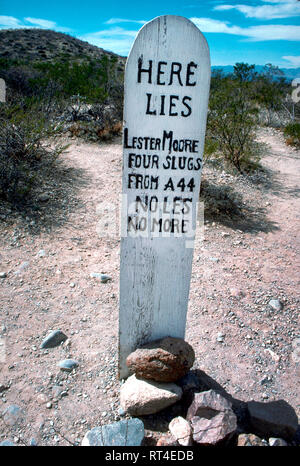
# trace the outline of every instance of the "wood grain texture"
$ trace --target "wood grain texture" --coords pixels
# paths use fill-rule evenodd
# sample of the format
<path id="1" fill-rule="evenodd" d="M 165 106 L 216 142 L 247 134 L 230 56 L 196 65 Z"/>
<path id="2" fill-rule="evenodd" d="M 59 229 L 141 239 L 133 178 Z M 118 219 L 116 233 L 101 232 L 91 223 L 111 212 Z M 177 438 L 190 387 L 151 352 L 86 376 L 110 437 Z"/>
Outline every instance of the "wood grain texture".
<path id="1" fill-rule="evenodd" d="M 160 203 L 168 195 L 168 202 L 185 195 L 191 198 L 192 224 L 194 231 L 196 224 L 196 209 L 199 196 L 201 170 L 163 168 L 168 156 L 182 156 L 193 158 L 202 158 L 206 123 L 210 78 L 210 62 L 208 46 L 205 39 L 197 27 L 185 18 L 174 16 L 161 16 L 143 26 L 134 43 L 127 61 L 125 74 L 124 123 L 127 139 L 124 143 L 123 156 L 123 194 L 121 238 L 119 338 L 119 376 L 124 379 L 129 375 L 125 358 L 141 344 L 167 336 L 184 338 L 193 253 L 193 249 L 187 246 L 186 240 L 194 237 L 192 233 L 178 235 L 170 233 L 168 237 L 147 231 L 138 233 L 128 232 L 128 212 L 137 195 L 144 199 L 156 195 Z M 198 140 L 194 153 L 174 152 L 168 145 L 146 149 L 144 144 L 140 150 L 133 146 L 133 137 L 162 139 L 163 131 L 172 133 L 175 140 Z M 130 166 L 129 157 L 136 157 L 136 154 L 157 155 L 159 159 L 159 166 L 140 167 Z M 150 187 L 129 185 L 129 174 L 146 176 L 159 177 L 159 185 Z M 195 185 L 193 191 L 184 193 L 176 185 L 183 177 L 187 182 L 193 177 Z M 164 189 L 171 176 L 175 186 L 173 191 Z M 138 63 L 142 63 L 141 68 L 145 70 L 149 69 L 150 60 L 152 73 L 142 72 L 138 77 Z M 186 96 L 192 113 L 186 116 L 190 112 L 183 103 Z M 145 215 L 150 225 L 151 213 L 148 209 Z M 160 215 L 168 217 L 160 207 Z M 168 101 L 163 110 L 161 104 Z"/>

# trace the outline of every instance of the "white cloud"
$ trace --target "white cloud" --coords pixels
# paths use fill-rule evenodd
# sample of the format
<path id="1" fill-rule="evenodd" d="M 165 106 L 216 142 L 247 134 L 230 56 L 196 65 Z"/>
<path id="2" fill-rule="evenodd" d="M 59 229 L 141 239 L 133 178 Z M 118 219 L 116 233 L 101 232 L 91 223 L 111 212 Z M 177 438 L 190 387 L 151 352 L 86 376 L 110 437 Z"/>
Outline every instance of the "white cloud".
<path id="1" fill-rule="evenodd" d="M 214 10 L 221 11 L 226 11 L 231 9 L 235 9 L 243 13 L 246 17 L 260 19 L 276 19 L 300 16 L 300 2 L 296 0 L 262 0 L 263 2 L 268 4 L 263 5 L 253 6 L 241 4 L 233 5 L 218 5 L 214 7 Z"/>
<path id="2" fill-rule="evenodd" d="M 112 28 L 98 31 L 93 33 L 87 34 L 85 36 L 87 35 L 92 36 L 99 37 L 99 38 L 107 36 L 113 37 L 114 36 L 120 36 L 127 37 L 127 36 L 131 37 L 135 37 L 138 31 L 130 30 L 125 29 L 120 27 L 114 27 L 116 28 Z"/>
<path id="3" fill-rule="evenodd" d="M 104 49 L 122 55 L 127 55 L 138 32 L 134 30 L 127 30 L 120 27 L 116 27 L 91 33 L 80 36 L 79 38 Z"/>
<path id="4" fill-rule="evenodd" d="M 52 29 L 56 27 L 56 23 L 55 22 L 43 19 L 27 17 L 23 19 L 24 20 L 34 25 L 40 26 L 42 28 Z"/>
<path id="5" fill-rule="evenodd" d="M 300 56 L 283 56 L 282 58 L 290 62 L 289 65 L 291 67 L 300 67 Z"/>
<path id="6" fill-rule="evenodd" d="M 296 41 L 300 41 L 300 26 L 290 25 L 263 25 L 261 26 L 255 26 L 247 28 L 243 28 L 243 35 L 247 36 L 251 41 L 256 41 L 279 40 Z"/>
<path id="7" fill-rule="evenodd" d="M 45 29 L 49 29 L 58 31 L 63 32 L 70 32 L 71 30 L 70 28 L 58 26 L 56 22 L 44 19 L 38 18 L 27 17 L 23 19 L 36 27 L 37 27 Z"/>
<path id="8" fill-rule="evenodd" d="M 62 27 L 56 24 L 56 22 L 44 19 L 28 17 L 24 18 L 24 22 L 14 17 L 8 16 L 0 16 L 0 29 L 13 29 L 20 28 L 24 29 L 29 28 L 35 28 L 50 29 L 62 32 L 71 32 L 72 29 L 66 27 Z"/>
<path id="9" fill-rule="evenodd" d="M 144 24 L 148 21 L 140 20 L 136 20 L 120 18 L 112 18 L 108 20 L 103 24 L 112 24 L 127 23 L 131 23 Z"/>
<path id="10" fill-rule="evenodd" d="M 244 36 L 246 40 L 253 41 L 281 40 L 296 41 L 300 41 L 300 26 L 290 25 L 265 25 L 245 27 L 243 28 L 238 26 L 232 25 L 228 22 L 224 22 L 207 18 L 190 18 L 199 28 L 203 33 L 223 33 Z"/>
<path id="11" fill-rule="evenodd" d="M 247 41 L 287 40 L 300 41 L 300 26 L 278 25 L 266 25 L 246 27 L 244 28 L 234 25 L 226 21 L 221 21 L 209 18 L 200 18 L 194 17 L 190 18 L 203 33 L 221 33 L 230 34 L 243 37 Z M 95 32 L 82 35 L 77 38 L 81 39 L 106 50 L 112 51 L 121 55 L 128 55 L 134 39 L 139 30 L 130 30 L 117 26 L 116 27 L 105 29 Z"/>
<path id="12" fill-rule="evenodd" d="M 18 28 L 22 27 L 22 25 L 20 21 L 16 18 L 11 16 L 0 16 L 0 27 L 3 28 Z"/>
<path id="13" fill-rule="evenodd" d="M 226 21 L 221 21 L 208 18 L 203 18 L 193 17 L 189 19 L 196 24 L 202 32 L 224 33 L 233 34 L 240 34 L 241 28 L 237 26 L 230 26 L 230 23 Z"/>

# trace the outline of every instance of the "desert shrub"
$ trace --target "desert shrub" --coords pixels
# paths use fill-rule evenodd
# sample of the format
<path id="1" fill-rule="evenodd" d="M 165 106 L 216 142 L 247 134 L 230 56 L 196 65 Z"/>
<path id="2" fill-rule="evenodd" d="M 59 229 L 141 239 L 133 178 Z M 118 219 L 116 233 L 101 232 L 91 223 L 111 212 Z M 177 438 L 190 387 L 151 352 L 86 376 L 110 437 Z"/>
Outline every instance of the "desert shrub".
<path id="1" fill-rule="evenodd" d="M 105 55 L 99 60 L 90 60 L 83 62 L 74 62 L 66 61 L 51 63 L 40 62 L 33 65 L 34 69 L 40 72 L 40 77 L 31 80 L 32 88 L 38 89 L 44 94 L 49 81 L 55 81 L 60 88 L 58 93 L 67 98 L 78 94 L 85 97 L 88 102 L 103 102 L 108 96 L 114 85 L 114 75 L 116 64 L 116 60 L 114 57 L 110 58 Z"/>
<path id="2" fill-rule="evenodd" d="M 236 79 L 241 82 L 253 82 L 253 81 L 257 75 L 257 72 L 255 72 L 255 65 L 250 65 L 246 63 L 236 63 L 234 66 L 233 78 Z"/>
<path id="3" fill-rule="evenodd" d="M 255 94 L 255 100 L 260 106 L 266 110 L 267 114 L 267 125 L 273 126 L 272 125 L 274 118 L 274 114 L 281 111 L 283 107 L 282 104 L 285 96 L 289 89 L 282 72 L 278 67 L 270 64 L 265 65 L 261 74 L 257 75 L 253 86 L 253 90 Z"/>
<path id="4" fill-rule="evenodd" d="M 294 145 L 298 147 L 300 147 L 300 123 L 298 122 L 292 122 L 287 125 L 284 129 L 284 135 L 288 144 Z"/>
<path id="5" fill-rule="evenodd" d="M 67 148 L 56 140 L 58 132 L 58 128 L 54 129 L 45 116 L 38 108 L 32 108 L 30 112 L 24 110 L 18 106 L 8 105 L 3 105 L 0 109 L 0 198 L 4 199 L 12 203 L 22 203 L 29 195 L 34 185 L 43 183 L 43 171 L 51 169 L 57 157 Z"/>
<path id="6" fill-rule="evenodd" d="M 109 140 L 120 133 L 122 129 L 122 122 L 120 118 L 118 109 L 113 105 L 107 105 L 95 103 L 93 104 L 87 104 L 85 99 L 80 96 L 73 96 L 69 101 L 61 115 L 56 119 L 62 123 L 62 131 L 68 135 L 82 138 L 88 141 L 96 142 Z"/>
<path id="7" fill-rule="evenodd" d="M 67 131 L 70 136 L 75 136 L 83 139 L 87 141 L 95 142 L 102 141 L 107 141 L 111 140 L 114 136 L 119 135 L 122 129 L 122 123 L 117 121 L 114 123 L 108 123 L 104 124 L 97 122 L 93 121 L 89 122 L 83 121 L 78 121 L 67 127 Z"/>
<path id="8" fill-rule="evenodd" d="M 260 157 L 258 144 L 255 141 L 255 131 L 257 127 L 257 109 L 253 101 L 251 88 L 248 82 L 231 76 L 223 77 L 219 75 L 217 78 L 217 85 L 213 86 L 210 98 L 208 115 L 207 130 L 206 155 L 210 155 L 214 153 L 215 156 L 223 160 L 228 168 L 234 168 L 240 172 L 245 172 L 253 170 L 258 164 Z"/>
<path id="9" fill-rule="evenodd" d="M 79 61 L 70 60 L 68 56 L 64 59 L 54 62 L 39 61 L 30 63 L 27 63 L 20 60 L 0 59 L 0 77 L 5 79 L 8 87 L 24 97 L 35 97 L 40 100 L 51 99 L 68 99 L 74 95 L 80 95 L 84 97 L 88 103 L 102 103 L 107 99 L 118 100 L 122 95 L 122 73 L 117 69 L 118 63 L 116 57 L 103 55 L 100 59 L 87 59 Z"/>

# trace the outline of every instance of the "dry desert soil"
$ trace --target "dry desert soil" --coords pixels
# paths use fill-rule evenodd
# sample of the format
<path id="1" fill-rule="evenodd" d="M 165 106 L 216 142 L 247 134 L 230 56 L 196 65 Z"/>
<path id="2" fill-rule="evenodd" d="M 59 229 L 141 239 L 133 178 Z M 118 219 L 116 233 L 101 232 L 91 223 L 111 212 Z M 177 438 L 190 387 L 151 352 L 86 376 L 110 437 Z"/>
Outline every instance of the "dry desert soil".
<path id="1" fill-rule="evenodd" d="M 2 416 L 0 420 L 0 440 L 9 439 L 19 444 L 58 445 L 80 444 L 85 433 L 91 428 L 120 419 L 119 406 L 120 382 L 117 377 L 118 335 L 119 237 L 117 227 L 107 238 L 100 235 L 104 207 L 109 203 L 114 210 L 112 216 L 117 219 L 121 186 L 122 152 L 121 139 L 117 138 L 112 143 L 90 144 L 74 140 L 62 159 L 62 176 L 70 180 L 63 185 L 50 186 L 39 210 L 30 209 L 21 216 L 13 210 L 8 213 L 0 210 L 0 270 L 4 276 L 0 281 L 0 334 L 1 340 L 0 383 L 4 388 L 0 395 L 0 413 L 13 404 L 21 408 L 16 419 Z M 186 332 L 186 340 L 195 348 L 196 360 L 193 369 L 199 369 L 236 399 L 244 401 L 255 400 L 264 402 L 283 399 L 300 415 L 299 396 L 299 371 L 300 353 L 298 329 L 299 289 L 300 152 L 286 145 L 280 133 L 275 130 L 264 128 L 259 131 L 258 140 L 264 145 L 264 173 L 250 178 L 232 176 L 208 167 L 204 171 L 205 180 L 226 184 L 243 196 L 243 218 L 205 217 L 204 237 L 199 237 L 195 246 Z M 67 343 L 52 349 L 39 349 L 43 338 L 52 330 L 61 329 L 68 337 Z M 164 428 L 153 415 L 146 423 L 148 437 L 155 439 Z M 59 360 L 73 358 L 80 363 L 72 373 L 62 372 L 57 365 Z M 109 274 L 111 280 L 104 284 L 89 275 L 94 272 Z M 280 300 L 283 309 L 277 310 L 268 305 L 271 298 Z M 176 415 L 176 406 L 170 413 Z"/>

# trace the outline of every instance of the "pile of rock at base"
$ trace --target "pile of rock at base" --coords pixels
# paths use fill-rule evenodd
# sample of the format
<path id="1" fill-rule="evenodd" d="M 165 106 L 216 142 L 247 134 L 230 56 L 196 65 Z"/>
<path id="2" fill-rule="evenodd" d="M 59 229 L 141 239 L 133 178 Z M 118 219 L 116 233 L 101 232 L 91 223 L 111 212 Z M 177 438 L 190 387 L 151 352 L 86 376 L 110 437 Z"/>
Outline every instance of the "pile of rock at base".
<path id="1" fill-rule="evenodd" d="M 244 402 L 235 399 L 213 380 L 202 371 L 190 371 L 195 359 L 194 351 L 188 343 L 178 338 L 166 337 L 143 346 L 129 355 L 126 362 L 133 373 L 121 387 L 120 402 L 123 414 L 131 416 L 149 416 L 155 421 L 161 415 L 160 411 L 168 412 L 168 416 L 173 412 L 175 403 L 182 415 L 168 417 L 168 432 L 160 437 L 156 437 L 150 445 L 166 446 L 285 446 L 298 444 L 298 418 L 293 408 L 283 400 L 262 403 L 254 401 Z M 122 445 L 135 446 L 147 444 L 143 420 L 130 418 L 115 423 L 95 428 L 86 433 L 82 445 Z"/>

